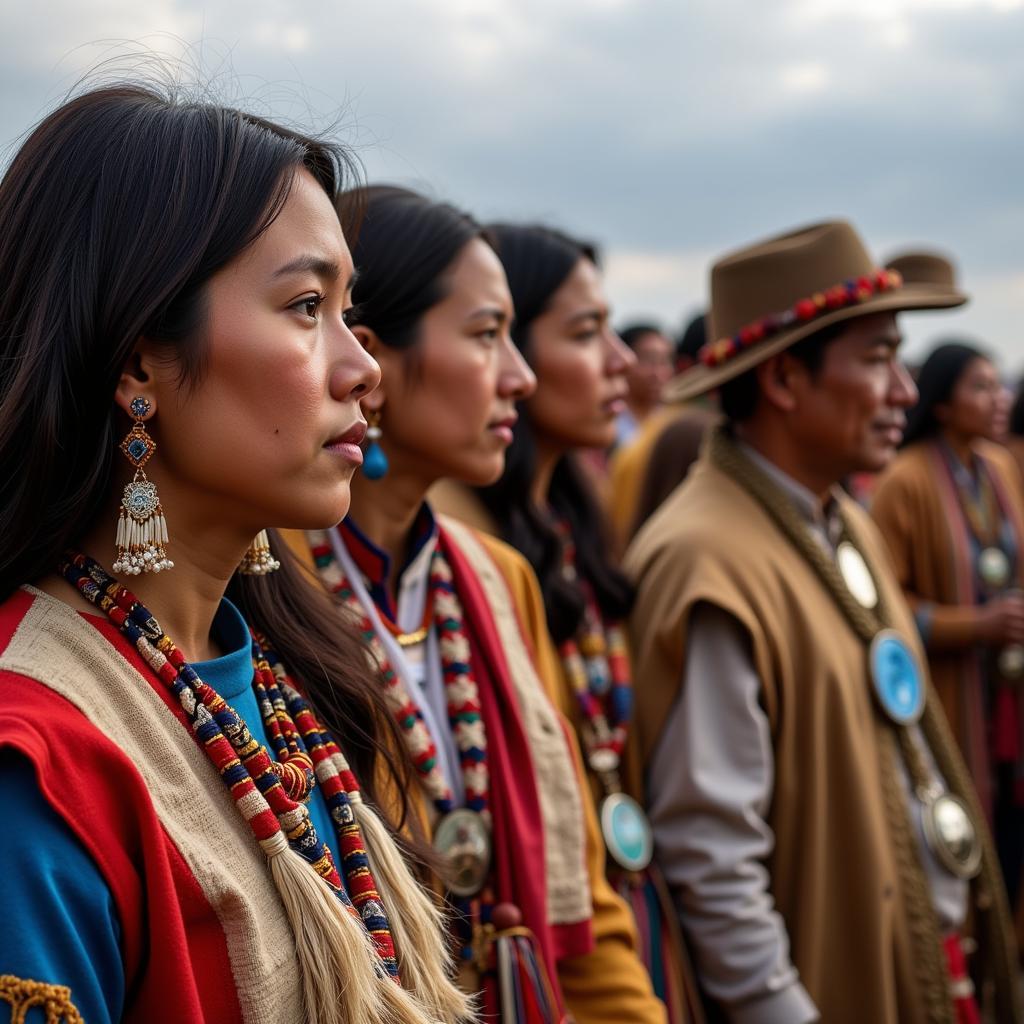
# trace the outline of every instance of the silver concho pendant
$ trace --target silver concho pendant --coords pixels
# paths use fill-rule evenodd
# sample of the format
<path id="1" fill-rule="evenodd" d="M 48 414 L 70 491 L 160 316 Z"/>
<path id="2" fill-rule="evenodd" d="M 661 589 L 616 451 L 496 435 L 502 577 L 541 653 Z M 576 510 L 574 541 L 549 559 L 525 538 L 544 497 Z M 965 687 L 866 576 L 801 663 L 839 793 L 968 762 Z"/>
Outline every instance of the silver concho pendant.
<path id="1" fill-rule="evenodd" d="M 653 854 L 653 833 L 645 813 L 640 805 L 630 797 L 622 793 L 613 793 L 603 800 L 600 810 L 600 823 L 607 850 L 617 864 L 628 871 L 642 871 L 650 864 Z"/>
<path id="2" fill-rule="evenodd" d="M 838 545 L 836 552 L 837 566 L 845 584 L 856 601 L 863 607 L 869 610 L 878 606 L 878 592 L 872 575 L 863 557 L 857 548 L 847 540 Z"/>
<path id="3" fill-rule="evenodd" d="M 441 817 L 434 831 L 434 847 L 445 861 L 444 880 L 448 889 L 453 895 L 463 898 L 469 898 L 478 894 L 485 886 L 490 870 L 492 855 L 492 842 L 490 830 L 483 817 L 477 812 L 467 808 L 458 808 Z"/>
<path id="4" fill-rule="evenodd" d="M 973 879 L 981 870 L 982 846 L 965 804 L 957 797 L 948 793 L 944 793 L 925 803 L 923 810 L 923 821 L 926 840 L 939 861 L 955 876 L 962 879 Z"/>
<path id="5" fill-rule="evenodd" d="M 1000 674 L 1005 680 L 1016 681 L 1024 677 L 1024 646 L 1017 644 L 1012 644 L 1003 648 L 999 653 L 997 660 L 997 667 Z"/>
<path id="6" fill-rule="evenodd" d="M 979 577 L 990 589 L 1004 589 L 1010 581 L 1010 563 L 1008 557 L 1001 549 L 989 546 L 980 552 L 977 562 L 977 569 Z"/>

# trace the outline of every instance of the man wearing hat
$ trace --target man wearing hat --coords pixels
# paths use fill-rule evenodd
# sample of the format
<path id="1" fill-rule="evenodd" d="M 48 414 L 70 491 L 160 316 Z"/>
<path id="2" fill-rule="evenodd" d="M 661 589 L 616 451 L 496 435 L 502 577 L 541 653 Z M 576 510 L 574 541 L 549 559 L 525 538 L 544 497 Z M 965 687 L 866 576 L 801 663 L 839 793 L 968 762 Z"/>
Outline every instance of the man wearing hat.
<path id="1" fill-rule="evenodd" d="M 673 386 L 677 402 L 718 387 L 726 424 L 714 430 L 695 469 L 638 534 L 625 559 L 638 590 L 633 619 L 638 757 L 642 760 L 657 857 L 673 892 L 705 994 L 727 1020 L 744 1024 L 976 1022 L 979 1005 L 968 969 L 974 970 L 999 1024 L 1018 1020 L 1012 938 L 996 862 L 974 791 L 930 685 L 915 627 L 874 526 L 835 484 L 854 472 L 881 470 L 893 457 L 917 391 L 898 359 L 897 312 L 957 306 L 966 300 L 955 288 L 904 284 L 898 272 L 875 267 L 851 225 L 837 221 L 803 229 L 730 254 L 712 267 L 709 332 L 700 363 Z M 978 948 L 974 964 L 965 964 L 965 948 Z M 970 921 L 972 943 L 961 942 Z"/>

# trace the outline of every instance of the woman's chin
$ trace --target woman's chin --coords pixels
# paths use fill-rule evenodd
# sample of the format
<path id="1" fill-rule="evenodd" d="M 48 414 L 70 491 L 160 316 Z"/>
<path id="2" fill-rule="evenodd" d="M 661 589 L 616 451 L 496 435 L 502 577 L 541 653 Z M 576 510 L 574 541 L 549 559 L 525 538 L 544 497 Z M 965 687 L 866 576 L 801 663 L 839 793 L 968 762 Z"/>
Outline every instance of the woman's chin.
<path id="1" fill-rule="evenodd" d="M 472 487 L 485 487 L 496 483 L 502 476 L 505 466 L 504 449 L 497 457 L 491 456 L 477 460 L 468 460 L 455 471 L 445 475 L 450 478 Z"/>
<path id="2" fill-rule="evenodd" d="M 308 530 L 329 529 L 341 522 L 349 512 L 351 504 L 351 491 L 346 481 L 344 488 L 332 488 L 330 494 L 319 493 L 313 498 L 282 512 L 278 518 L 282 529 Z"/>

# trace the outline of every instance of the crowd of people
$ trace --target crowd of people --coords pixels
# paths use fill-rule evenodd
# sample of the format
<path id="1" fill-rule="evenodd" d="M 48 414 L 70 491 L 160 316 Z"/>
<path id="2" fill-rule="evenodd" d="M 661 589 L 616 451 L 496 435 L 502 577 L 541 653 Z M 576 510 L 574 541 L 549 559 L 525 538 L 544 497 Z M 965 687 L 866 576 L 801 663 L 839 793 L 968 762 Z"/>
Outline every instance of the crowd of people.
<path id="1" fill-rule="evenodd" d="M 460 207 L 395 186 L 358 184 L 346 149 L 252 115 L 127 84 L 90 89 L 58 107 L 29 134 L 0 181 L 0 524 L 0 901 L 0 1007 L 14 1024 L 202 1022 L 213 1024 L 715 1024 L 1007 1024 L 1022 1021 L 1017 934 L 1024 931 L 1024 409 L 983 347 L 961 340 L 940 343 L 913 373 L 901 360 L 900 316 L 968 302 L 946 258 L 914 251 L 878 264 L 849 222 L 817 223 L 745 245 L 713 260 L 707 309 L 674 341 L 654 322 L 615 326 L 597 247 L 547 224 L 481 223 Z"/>

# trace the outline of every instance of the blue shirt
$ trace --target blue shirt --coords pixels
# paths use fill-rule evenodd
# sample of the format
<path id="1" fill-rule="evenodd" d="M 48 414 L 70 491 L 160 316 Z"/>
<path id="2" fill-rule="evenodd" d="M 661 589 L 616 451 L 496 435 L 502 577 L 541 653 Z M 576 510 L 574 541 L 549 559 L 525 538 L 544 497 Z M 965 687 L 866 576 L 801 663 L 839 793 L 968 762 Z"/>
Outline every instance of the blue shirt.
<path id="1" fill-rule="evenodd" d="M 0 935 L 0 973 L 71 988 L 71 1000 L 87 1024 L 113 1024 L 123 1017 L 126 984 L 121 953 L 121 926 L 114 898 L 96 863 L 60 815 L 55 812 L 40 790 L 31 761 L 15 750 L 0 747 L 0 871 L 0 903 L 4 917 Z M 253 672 L 249 631 L 238 610 L 224 598 L 214 620 L 212 635 L 225 656 L 193 665 L 200 677 L 217 691 L 245 721 L 252 735 L 272 752 L 252 687 Z M 337 841 L 327 806 L 318 785 L 308 805 L 316 831 L 337 852 Z M 26 1017 L 26 1024 L 44 1024 L 44 1010 L 32 1009 Z M 0 1001 L 0 1023 L 11 1020 L 10 1006 Z"/>

